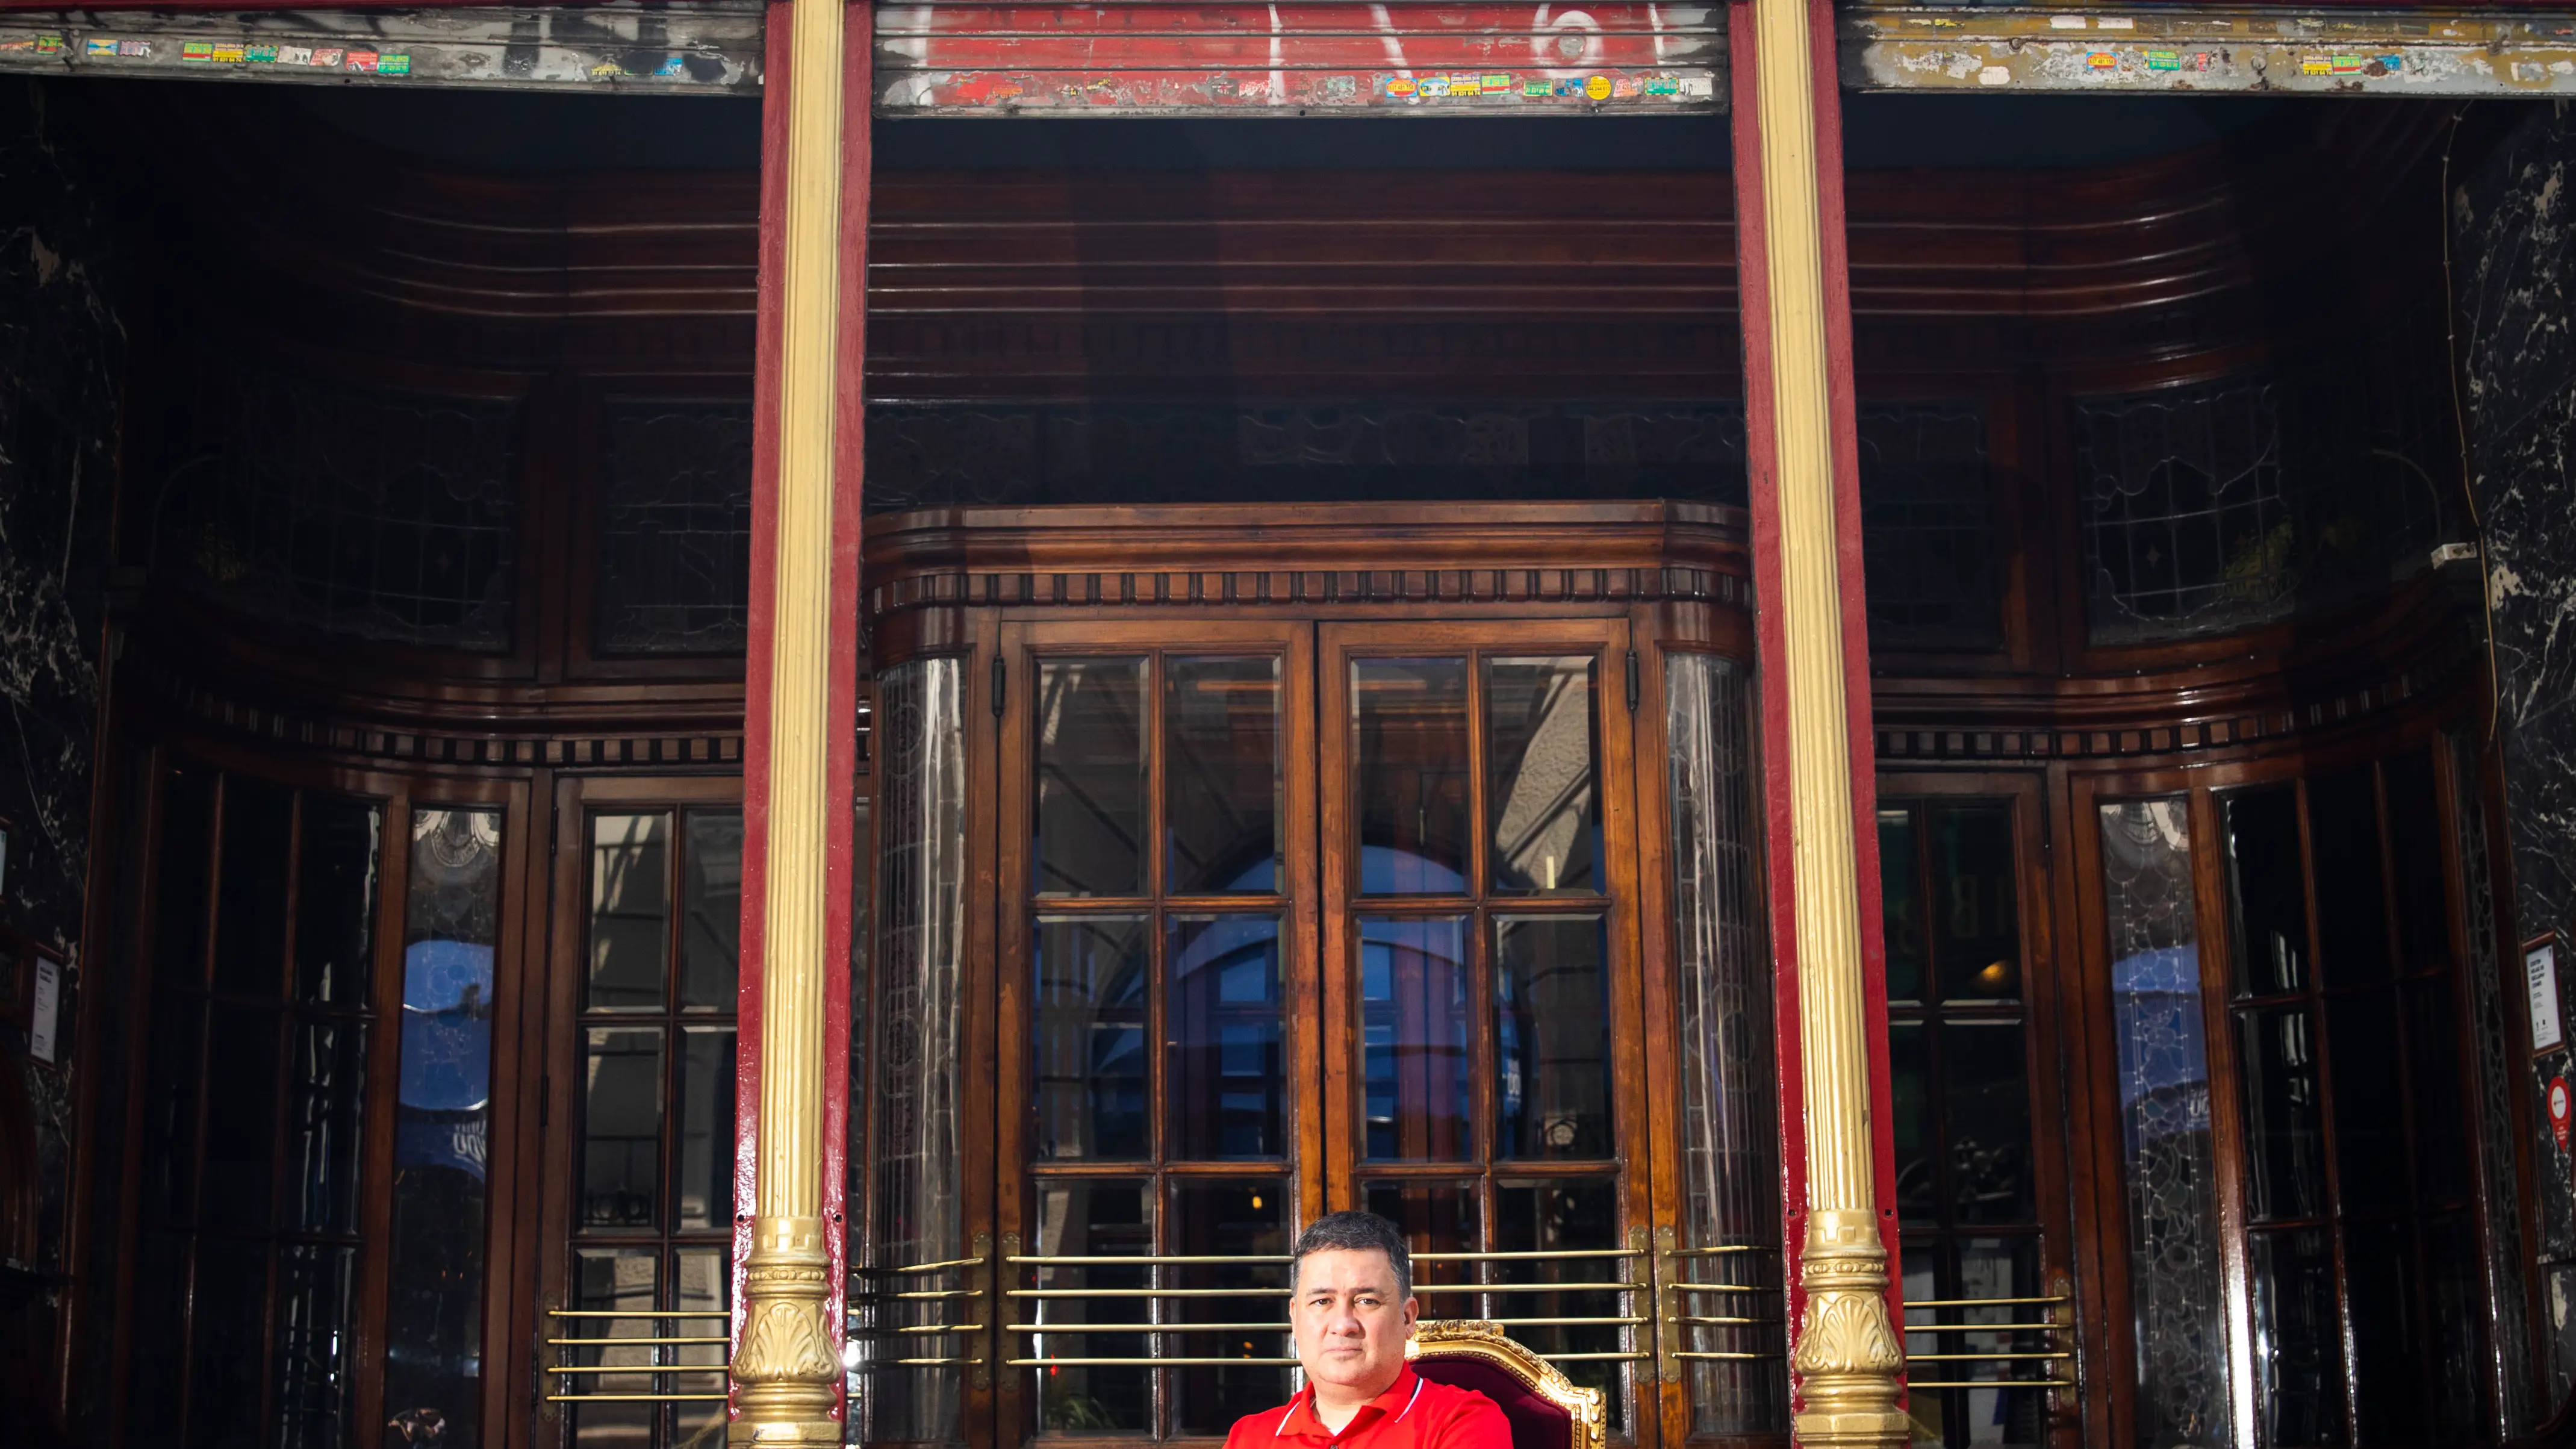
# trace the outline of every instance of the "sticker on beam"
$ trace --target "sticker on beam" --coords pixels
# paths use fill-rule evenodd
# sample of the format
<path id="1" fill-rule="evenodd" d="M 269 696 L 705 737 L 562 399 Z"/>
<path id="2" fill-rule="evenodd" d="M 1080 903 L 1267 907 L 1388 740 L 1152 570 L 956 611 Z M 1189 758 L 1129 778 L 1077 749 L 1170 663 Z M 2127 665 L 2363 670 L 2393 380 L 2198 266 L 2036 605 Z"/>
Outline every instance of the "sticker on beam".
<path id="1" fill-rule="evenodd" d="M 1869 91 L 2007 90 L 2054 93 L 2189 91 L 2451 97 L 2576 95 L 2576 12 L 2440 12 L 2334 7 L 2173 7 L 2112 12 L 2069 8 L 1902 6 L 1865 1 L 1839 10 L 1840 79 L 1847 88 Z"/>
<path id="2" fill-rule="evenodd" d="M 758 0 L 711 0 L 643 6 L 630 2 L 573 8 L 433 8 L 421 10 L 200 12 L 164 13 L 81 11 L 0 13 L 0 71 L 205 78 L 253 81 L 518 89 L 605 88 L 680 94 L 756 93 L 760 84 L 764 19 Z"/>
<path id="3" fill-rule="evenodd" d="M 1717 6 L 1390 4 L 1180 5 L 1134 1 L 1074 7 L 944 4 L 880 6 L 877 21 L 877 113 L 882 116 L 1403 115 L 1410 116 L 1708 112 L 1724 106 L 1723 14 Z"/>

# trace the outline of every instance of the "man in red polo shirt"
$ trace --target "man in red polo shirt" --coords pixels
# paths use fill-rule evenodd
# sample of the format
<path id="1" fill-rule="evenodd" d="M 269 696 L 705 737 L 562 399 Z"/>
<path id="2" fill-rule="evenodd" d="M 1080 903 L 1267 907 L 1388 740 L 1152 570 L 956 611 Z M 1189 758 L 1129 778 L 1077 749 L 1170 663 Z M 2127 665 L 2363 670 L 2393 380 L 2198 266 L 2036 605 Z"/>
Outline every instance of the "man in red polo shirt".
<path id="1" fill-rule="evenodd" d="M 1479 1392 L 1423 1380 L 1408 1366 L 1403 1353 L 1417 1317 L 1408 1247 L 1394 1223 L 1366 1212 L 1338 1212 L 1321 1217 L 1299 1236 L 1292 1273 L 1291 1327 L 1308 1388 L 1288 1405 L 1239 1419 L 1228 1436 L 1229 1449 L 1511 1449 L 1510 1427 L 1500 1408 Z"/>

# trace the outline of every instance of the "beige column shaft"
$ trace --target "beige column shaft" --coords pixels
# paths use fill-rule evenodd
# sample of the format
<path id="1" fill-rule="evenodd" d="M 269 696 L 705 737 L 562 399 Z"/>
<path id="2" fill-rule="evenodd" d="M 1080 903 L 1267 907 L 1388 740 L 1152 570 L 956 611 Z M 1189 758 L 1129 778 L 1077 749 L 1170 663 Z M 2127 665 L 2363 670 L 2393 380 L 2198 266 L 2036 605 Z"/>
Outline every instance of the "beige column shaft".
<path id="1" fill-rule="evenodd" d="M 1886 1265 L 1874 1203 L 1862 957 L 1839 573 L 1823 241 L 1808 0 L 1753 0 L 1776 467 L 1784 660 L 1789 722 L 1794 897 L 1808 1205 L 1799 1270 L 1806 1300 L 1793 1359 L 1802 1398 L 1794 1433 L 1804 1445 L 1896 1445 L 1911 1438 L 1895 1385 L 1903 1356 L 1885 1307 Z"/>
<path id="2" fill-rule="evenodd" d="M 743 1277 L 744 1329 L 732 1372 L 738 1416 L 728 1432 L 732 1443 L 773 1445 L 840 1443 L 840 1426 L 832 1417 L 841 1336 L 827 1318 L 830 1257 L 821 1210 L 824 1001 L 824 940 L 830 595 L 843 121 L 844 0 L 796 0 L 792 17 L 777 474 L 772 518 L 775 532 L 760 1033 L 761 1066 L 752 1242 Z"/>

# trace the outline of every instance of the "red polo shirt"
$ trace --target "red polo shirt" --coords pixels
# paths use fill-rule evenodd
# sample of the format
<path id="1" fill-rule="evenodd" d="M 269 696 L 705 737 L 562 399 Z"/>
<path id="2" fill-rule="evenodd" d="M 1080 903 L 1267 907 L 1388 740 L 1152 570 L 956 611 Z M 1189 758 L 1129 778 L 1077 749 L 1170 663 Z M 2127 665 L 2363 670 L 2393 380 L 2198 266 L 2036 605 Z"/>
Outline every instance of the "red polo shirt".
<path id="1" fill-rule="evenodd" d="M 1327 1429 L 1314 1413 L 1312 1386 L 1287 1406 L 1240 1418 L 1228 1436 L 1227 1449 L 1426 1449 L 1511 1449 L 1511 1431 L 1502 1410 L 1490 1399 L 1476 1391 L 1421 1379 L 1408 1363 L 1388 1390 L 1361 1407 L 1338 1436 Z"/>

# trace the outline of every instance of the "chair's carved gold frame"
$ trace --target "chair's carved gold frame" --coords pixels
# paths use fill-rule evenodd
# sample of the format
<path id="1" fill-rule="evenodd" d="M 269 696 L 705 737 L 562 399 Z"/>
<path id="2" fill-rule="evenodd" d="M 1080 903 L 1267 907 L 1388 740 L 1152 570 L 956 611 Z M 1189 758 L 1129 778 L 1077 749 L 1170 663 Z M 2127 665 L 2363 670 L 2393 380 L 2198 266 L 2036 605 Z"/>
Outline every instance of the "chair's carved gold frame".
<path id="1" fill-rule="evenodd" d="M 1404 1352 L 1407 1359 L 1462 1358 L 1485 1362 L 1567 1412 L 1572 1424 L 1572 1449 L 1605 1449 L 1607 1437 L 1605 1399 L 1601 1390 L 1574 1385 L 1559 1369 L 1523 1345 L 1511 1340 L 1500 1325 L 1490 1321 L 1457 1319 L 1418 1321 Z"/>

